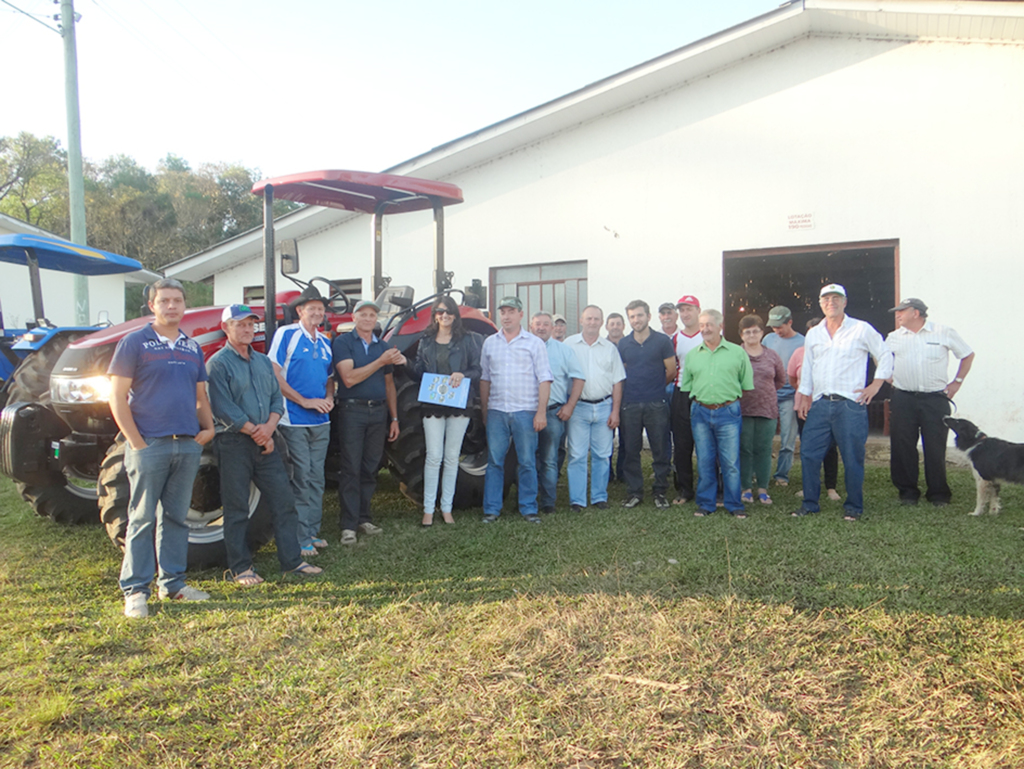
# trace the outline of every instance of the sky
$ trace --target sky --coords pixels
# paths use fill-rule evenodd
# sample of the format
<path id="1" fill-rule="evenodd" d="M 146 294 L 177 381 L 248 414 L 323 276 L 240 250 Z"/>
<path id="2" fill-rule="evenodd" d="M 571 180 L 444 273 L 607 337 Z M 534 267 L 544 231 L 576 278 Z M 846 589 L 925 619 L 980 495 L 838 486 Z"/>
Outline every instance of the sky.
<path id="1" fill-rule="evenodd" d="M 94 163 L 124 153 L 152 171 L 171 152 L 197 168 L 205 163 L 239 163 L 268 177 L 326 168 L 381 171 L 459 137 L 774 9 L 779 0 L 732 0 L 726 3 L 691 0 L 518 0 L 504 3 L 491 0 L 398 0 L 354 3 L 346 0 L 75 0 L 83 156 Z M 57 137 L 66 148 L 63 45 L 52 16 L 60 11 L 54 0 L 0 0 L 0 47 L 7 63 L 0 106 L 0 138 L 24 131 Z"/>

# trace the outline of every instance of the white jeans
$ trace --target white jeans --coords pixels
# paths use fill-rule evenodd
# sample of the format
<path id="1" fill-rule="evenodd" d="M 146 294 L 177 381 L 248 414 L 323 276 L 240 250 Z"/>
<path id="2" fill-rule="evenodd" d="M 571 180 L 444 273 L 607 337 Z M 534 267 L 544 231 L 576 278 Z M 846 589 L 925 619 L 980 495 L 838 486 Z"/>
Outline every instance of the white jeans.
<path id="1" fill-rule="evenodd" d="M 425 514 L 434 514 L 439 475 L 443 457 L 444 468 L 442 477 L 441 510 L 445 513 L 451 513 L 452 509 L 463 439 L 469 424 L 469 416 L 454 416 L 450 417 L 425 417 L 423 422 L 426 450 L 423 497 Z"/>

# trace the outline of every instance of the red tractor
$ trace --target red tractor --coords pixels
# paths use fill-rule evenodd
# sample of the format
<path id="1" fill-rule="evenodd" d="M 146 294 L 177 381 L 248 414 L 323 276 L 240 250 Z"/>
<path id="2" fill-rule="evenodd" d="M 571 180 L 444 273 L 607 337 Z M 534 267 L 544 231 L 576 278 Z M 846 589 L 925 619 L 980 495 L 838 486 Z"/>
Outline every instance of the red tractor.
<path id="1" fill-rule="evenodd" d="M 40 514 L 66 523 L 101 519 L 113 541 L 123 547 L 127 518 L 128 483 L 123 464 L 124 442 L 111 415 L 107 399 L 110 384 L 105 374 L 118 340 L 149 321 L 142 317 L 79 338 L 45 362 L 35 387 L 12 387 L 0 420 L 0 469 L 17 481 L 22 494 Z M 262 181 L 252 191 L 265 197 L 265 296 L 275 296 L 275 312 L 267 316 L 262 305 L 251 308 L 264 319 L 253 346 L 262 352 L 277 325 L 296 321 L 288 304 L 306 285 L 315 284 L 330 301 L 324 329 L 331 337 L 351 324 L 350 302 L 338 285 L 318 276 L 307 282 L 288 276 L 299 288 L 277 293 L 272 209 L 273 195 L 302 203 L 370 213 L 375 217 L 374 292 L 381 307 L 382 335 L 411 357 L 430 318 L 429 308 L 438 294 L 451 292 L 451 274 L 443 270 L 443 208 L 462 201 L 461 189 L 453 185 L 401 176 L 340 171 L 322 171 Z M 435 216 L 435 292 L 415 302 L 412 288 L 388 286 L 381 273 L 381 220 L 384 215 L 432 208 Z M 196 480 L 189 517 L 190 534 L 189 565 L 195 568 L 223 563 L 224 553 L 218 470 L 212 451 L 206 451 Z M 399 367 L 395 375 L 402 431 L 398 439 L 386 447 L 386 464 L 399 479 L 404 493 L 415 501 L 421 496 L 425 449 L 417 387 Z M 486 436 L 478 413 L 473 419 L 464 441 L 456 507 L 480 506 L 482 500 L 484 473 L 487 463 Z M 220 327 L 221 307 L 188 309 L 180 328 L 202 346 L 207 359 L 227 341 Z M 254 486 L 250 498 L 250 545 L 256 549 L 272 537 L 269 512 Z M 485 336 L 495 332 L 497 327 L 477 308 L 477 297 L 464 294 L 460 309 L 465 326 Z M 327 460 L 328 479 L 337 478 L 337 452 L 334 446 Z M 282 269 L 294 260 L 296 245 L 289 242 L 283 250 Z"/>

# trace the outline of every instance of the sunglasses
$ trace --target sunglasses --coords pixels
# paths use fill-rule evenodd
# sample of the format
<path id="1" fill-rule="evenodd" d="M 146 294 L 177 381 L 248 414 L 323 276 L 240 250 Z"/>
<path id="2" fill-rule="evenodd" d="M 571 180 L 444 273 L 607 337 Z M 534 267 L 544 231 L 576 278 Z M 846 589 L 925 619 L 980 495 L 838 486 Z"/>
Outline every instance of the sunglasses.
<path id="1" fill-rule="evenodd" d="M 438 315 L 446 315 L 454 317 L 457 313 L 449 309 L 444 307 L 436 308 L 433 314 Z"/>

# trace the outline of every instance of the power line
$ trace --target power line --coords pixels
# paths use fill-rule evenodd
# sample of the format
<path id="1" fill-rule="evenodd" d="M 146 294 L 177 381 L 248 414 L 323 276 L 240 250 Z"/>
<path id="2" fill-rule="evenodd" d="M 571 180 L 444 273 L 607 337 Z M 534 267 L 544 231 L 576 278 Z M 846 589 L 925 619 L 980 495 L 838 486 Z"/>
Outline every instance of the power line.
<path id="1" fill-rule="evenodd" d="M 250 62 L 247 62 L 240 56 L 217 35 L 208 27 L 204 24 L 202 20 L 198 17 L 186 6 L 179 0 L 174 0 L 188 15 L 192 17 L 199 26 L 209 34 L 211 38 L 218 42 L 231 57 L 244 66 L 248 66 Z"/>
<path id="2" fill-rule="evenodd" d="M 35 16 L 17 7 L 7 0 L 0 0 L 2 2 L 16 11 L 26 16 L 32 20 L 40 24 L 51 31 L 55 32 L 58 34 L 62 34 L 60 30 L 45 23 Z"/>
<path id="3" fill-rule="evenodd" d="M 159 46 L 156 42 L 148 38 L 114 11 L 102 5 L 96 0 L 92 0 L 94 5 L 102 11 L 118 25 L 145 47 L 147 48 L 149 53 L 157 58 L 173 70 L 175 68 L 175 64 L 163 55 Z M 5 3 L 7 0 L 0 0 Z"/>
<path id="4" fill-rule="evenodd" d="M 137 0 L 144 6 L 168 28 L 204 57 L 212 64 L 217 64 L 208 53 L 200 47 L 162 16 L 145 0 Z"/>

